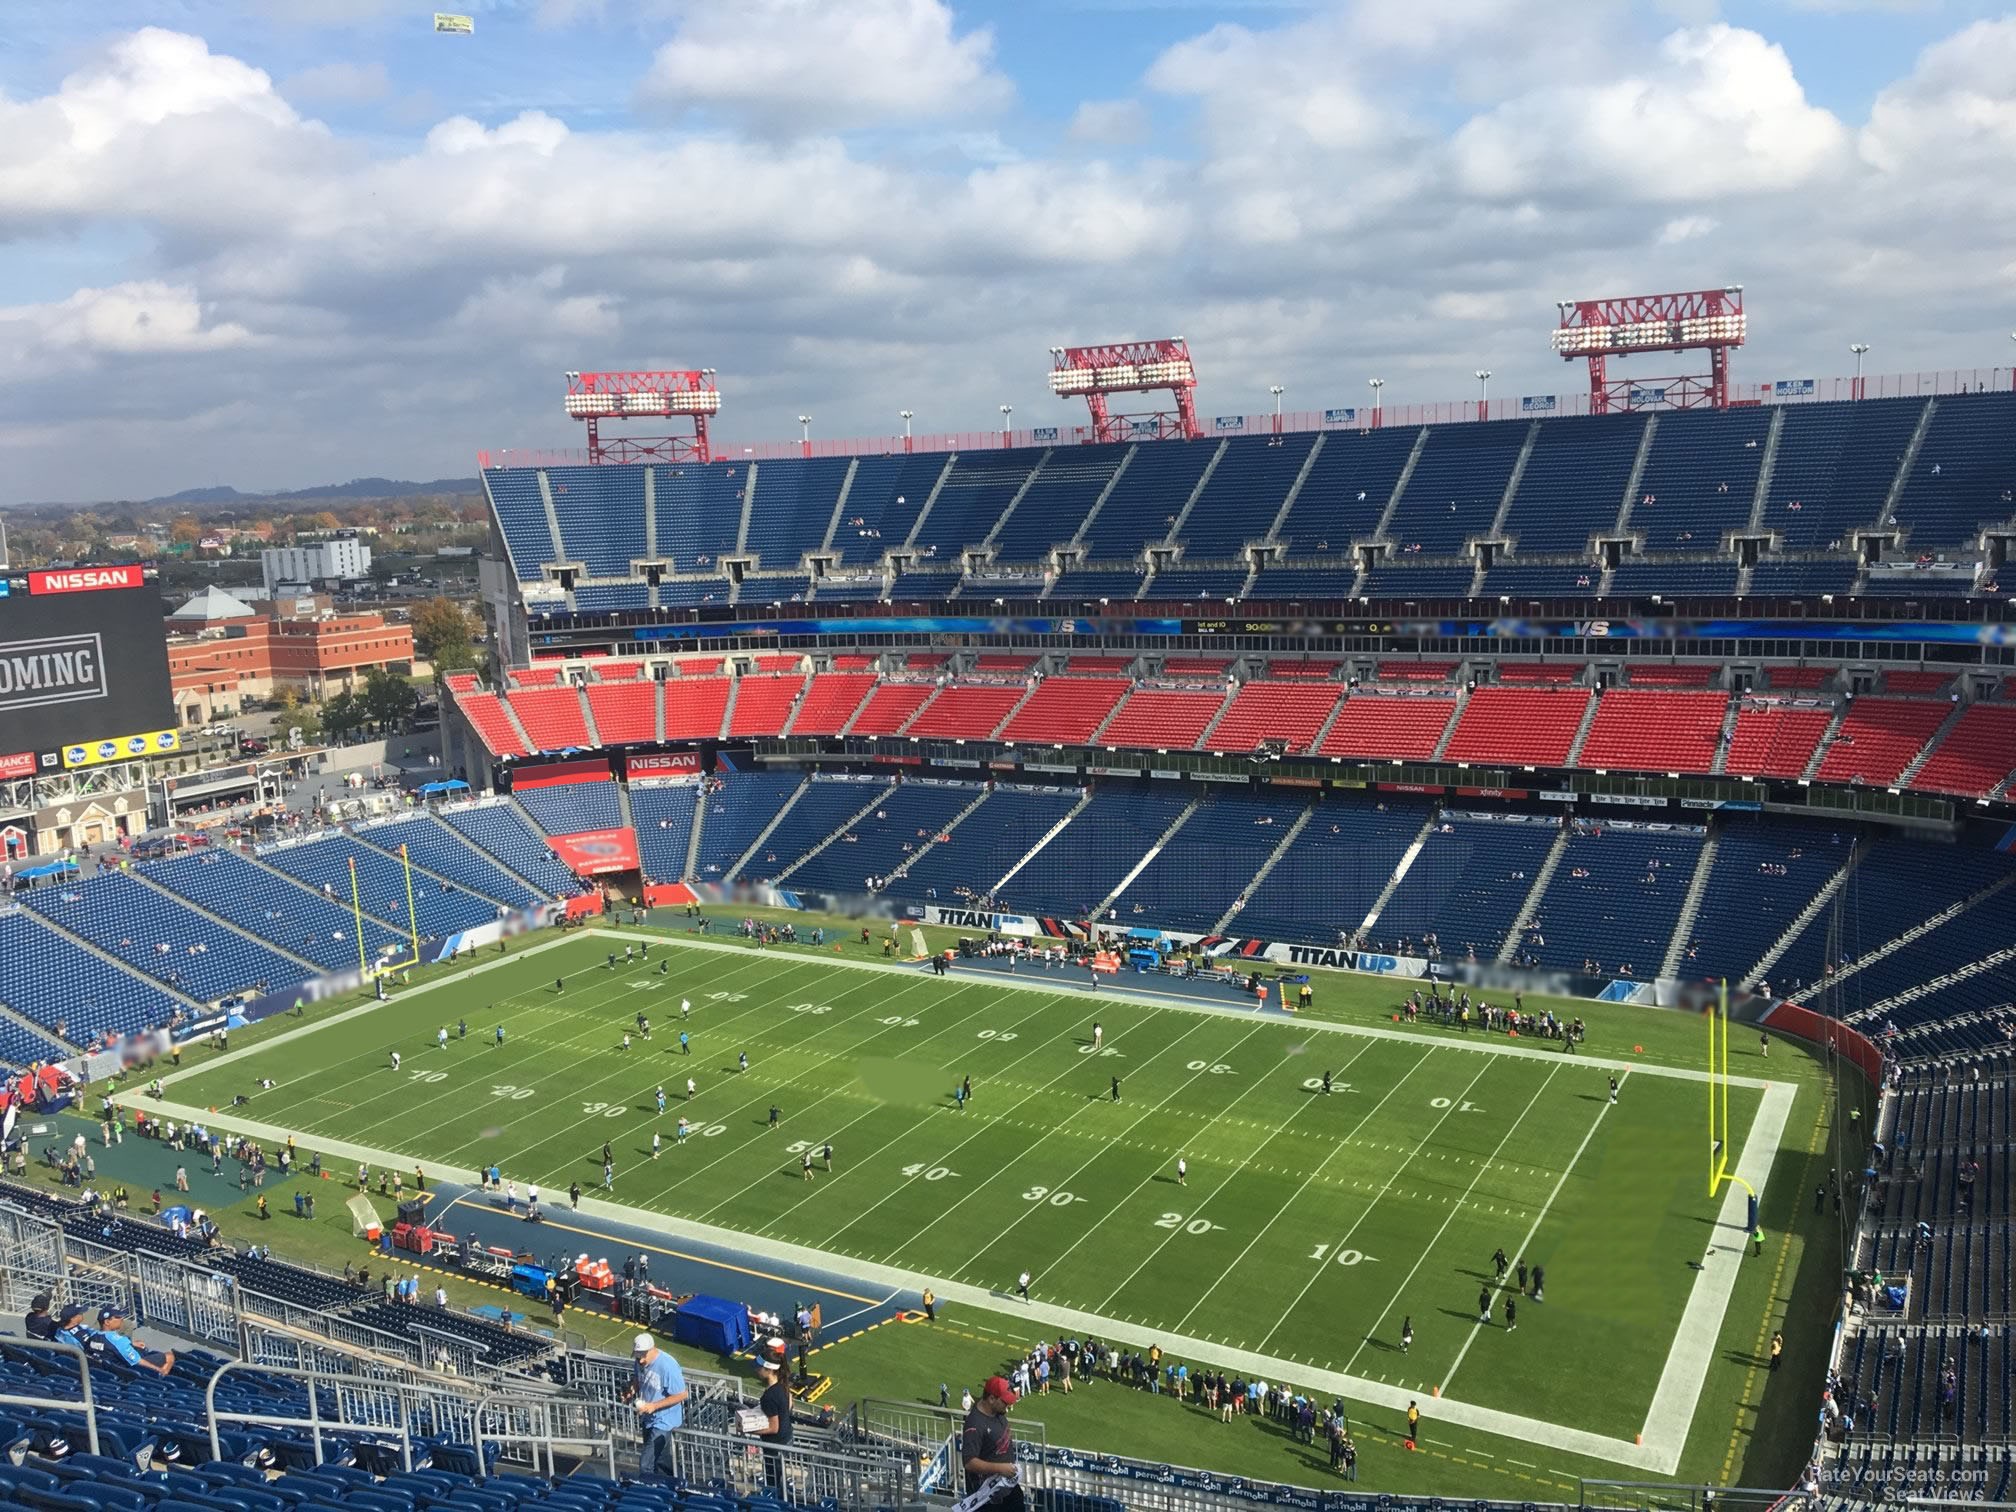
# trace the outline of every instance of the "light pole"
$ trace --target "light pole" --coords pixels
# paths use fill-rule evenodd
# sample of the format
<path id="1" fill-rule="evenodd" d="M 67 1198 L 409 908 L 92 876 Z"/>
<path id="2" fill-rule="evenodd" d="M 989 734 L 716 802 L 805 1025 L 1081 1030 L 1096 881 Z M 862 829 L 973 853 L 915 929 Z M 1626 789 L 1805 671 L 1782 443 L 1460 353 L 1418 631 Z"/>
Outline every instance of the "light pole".
<path id="1" fill-rule="evenodd" d="M 1479 368 L 1473 372 L 1480 385 L 1480 397 L 1478 411 L 1478 418 L 1481 422 L 1487 418 L 1488 396 L 1488 382 L 1492 375 L 1491 370 Z"/>
<path id="2" fill-rule="evenodd" d="M 802 414 L 797 417 L 801 428 L 801 453 L 806 457 L 810 458 L 809 428 L 812 418 L 808 415 Z"/>
<path id="3" fill-rule="evenodd" d="M 1010 445 L 1010 440 L 1013 408 L 1012 404 L 1003 404 L 998 407 L 1003 417 L 1002 444 L 1004 449 Z"/>
<path id="4" fill-rule="evenodd" d="M 1371 428 L 1380 428 L 1382 422 L 1383 388 L 1386 382 L 1383 378 L 1374 377 L 1367 380 L 1373 394 Z"/>
<path id="5" fill-rule="evenodd" d="M 907 454 L 912 451 L 912 434 L 911 423 L 915 412 L 908 409 L 900 410 L 900 416 L 904 423 L 904 450 Z"/>
<path id="6" fill-rule="evenodd" d="M 1851 344 L 1849 349 L 1856 359 L 1856 369 L 1852 397 L 1857 400 L 1862 399 L 1864 390 L 1863 367 L 1864 356 L 1870 351 L 1870 344 L 1858 342 Z"/>
<path id="7" fill-rule="evenodd" d="M 1269 391 L 1274 400 L 1273 433 L 1278 436 L 1282 430 L 1282 398 L 1285 387 L 1279 384 L 1270 385 Z"/>

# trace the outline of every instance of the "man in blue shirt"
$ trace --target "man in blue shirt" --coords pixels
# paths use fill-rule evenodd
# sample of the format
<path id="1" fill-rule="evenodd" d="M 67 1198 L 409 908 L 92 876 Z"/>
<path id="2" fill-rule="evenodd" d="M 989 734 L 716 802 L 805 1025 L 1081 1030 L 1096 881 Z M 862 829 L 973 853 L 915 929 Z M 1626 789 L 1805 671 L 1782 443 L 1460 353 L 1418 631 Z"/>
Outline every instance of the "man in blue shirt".
<path id="1" fill-rule="evenodd" d="M 638 1333 L 633 1340 L 634 1384 L 630 1395 L 641 1418 L 644 1437 L 639 1472 L 644 1477 L 662 1474 L 661 1464 L 672 1434 L 682 1425 L 688 1391 L 678 1361 L 658 1349 L 650 1333 Z"/>
<path id="2" fill-rule="evenodd" d="M 109 1349 L 128 1367 L 148 1370 L 163 1376 L 171 1375 L 174 1361 L 173 1352 L 143 1350 L 125 1331 L 129 1323 L 119 1308 L 110 1306 L 99 1309 L 99 1334 Z"/>

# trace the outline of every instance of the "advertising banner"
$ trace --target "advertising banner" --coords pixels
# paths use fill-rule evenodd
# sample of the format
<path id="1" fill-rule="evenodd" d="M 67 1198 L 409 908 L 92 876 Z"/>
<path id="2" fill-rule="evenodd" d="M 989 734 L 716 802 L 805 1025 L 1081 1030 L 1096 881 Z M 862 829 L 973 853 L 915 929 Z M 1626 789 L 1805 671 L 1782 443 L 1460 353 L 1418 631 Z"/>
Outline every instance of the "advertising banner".
<path id="1" fill-rule="evenodd" d="M 633 777 L 656 777 L 697 776 L 701 774 L 701 762 L 698 753 L 675 753 L 654 755 L 634 755 L 627 758 L 625 763 L 626 775 Z"/>
<path id="2" fill-rule="evenodd" d="M 640 869 L 637 841 L 633 829 L 622 827 L 581 832 L 569 835 L 549 837 L 549 844 L 556 857 L 579 876 L 586 877 Z"/>
<path id="3" fill-rule="evenodd" d="M 1239 432 L 1245 429 L 1246 422 L 1244 416 L 1219 416 L 1214 419 L 1215 429 L 1220 432 Z"/>

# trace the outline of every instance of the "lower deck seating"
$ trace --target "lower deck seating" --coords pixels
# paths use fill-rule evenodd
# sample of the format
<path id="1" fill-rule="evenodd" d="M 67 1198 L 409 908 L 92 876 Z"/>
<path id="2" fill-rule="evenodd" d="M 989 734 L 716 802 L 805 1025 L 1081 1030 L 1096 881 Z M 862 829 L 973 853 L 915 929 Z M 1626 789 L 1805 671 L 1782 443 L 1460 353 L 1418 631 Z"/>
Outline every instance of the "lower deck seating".
<path id="1" fill-rule="evenodd" d="M 1696 869 L 1705 835 L 1697 830 L 1636 828 L 1618 824 L 1591 824 L 1573 829 L 1547 887 L 1538 900 L 1521 952 L 1545 966 L 1650 980 L 1659 974 Z"/>
<path id="2" fill-rule="evenodd" d="M 1026 913 L 1082 918 L 1108 895 L 1149 850 L 1187 806 L 1188 796 L 1120 787 L 1097 790 L 1089 803 L 997 890 L 1005 905 Z"/>
<path id="3" fill-rule="evenodd" d="M 1371 936 L 1385 948 L 1418 947 L 1426 935 L 1436 935 L 1442 956 L 1457 960 L 1473 952 L 1479 960 L 1494 960 L 1559 833 L 1555 824 L 1448 815 L 1432 827 L 1424 845 L 1371 928 Z"/>
<path id="4" fill-rule="evenodd" d="M 671 883 L 685 877 L 699 788 L 695 782 L 632 784 L 629 794 L 642 874 L 650 882 Z"/>

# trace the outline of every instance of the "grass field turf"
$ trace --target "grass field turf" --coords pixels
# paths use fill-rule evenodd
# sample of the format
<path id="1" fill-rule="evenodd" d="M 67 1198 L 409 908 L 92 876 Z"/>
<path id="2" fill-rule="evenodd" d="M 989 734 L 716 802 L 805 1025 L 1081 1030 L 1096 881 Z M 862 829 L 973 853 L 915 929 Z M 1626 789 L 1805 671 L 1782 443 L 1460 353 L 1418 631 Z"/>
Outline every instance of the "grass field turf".
<path id="1" fill-rule="evenodd" d="M 520 1182 L 597 1184 L 604 1135 L 618 1147 L 618 1201 L 1000 1290 L 1026 1265 L 1041 1299 L 1375 1378 L 1442 1385 L 1451 1395 L 1606 1434 L 1628 1435 L 1642 1420 L 1700 1248 L 1700 1084 L 1632 1075 L 1613 1111 L 1603 1072 L 1575 1060 L 1475 1054 L 1435 1029 L 1401 1040 L 1311 1034 L 1295 1022 L 1150 1008 L 974 981 L 852 971 L 808 954 L 675 954 L 676 969 L 604 970 L 605 941 L 588 937 L 181 1078 L 175 1099 L 222 1104 L 264 1075 L 282 1084 L 245 1111 L 255 1118 L 420 1156 L 433 1170 L 495 1161 Z M 1478 1276 L 1498 1243 L 1515 1255 L 1523 1251 L 1549 1265 L 1549 1302 L 1526 1308 L 1517 1337 L 1473 1325 Z M 1597 1010 L 1592 1053 L 1615 1053 L 1604 1026 L 1621 1027 L 1654 1058 L 1687 1059 L 1680 1017 Z M 1324 1015 L 1379 1020 L 1396 984 L 1333 977 L 1322 985 Z M 837 1172 L 805 1185 L 790 1144 L 833 1139 Z M 671 1149 L 686 1074 L 702 1084 L 688 1115 L 711 1133 Z M 681 993 L 696 1000 L 695 1055 L 678 1056 L 672 1016 Z M 615 1049 L 640 1001 L 654 1017 L 654 1042 Z M 433 1028 L 466 1012 L 472 1036 L 434 1051 Z M 1305 1089 L 1323 1054 L 1340 1075 L 1330 1099 Z M 976 1079 L 972 1111 L 950 1111 L 949 1086 L 967 1073 Z M 1401 1314 L 1413 1315 L 1417 1342 L 1405 1361 L 1394 1351 Z M 1104 1021 L 1111 1055 L 1086 1055 L 1092 1015 Z M 676 1101 L 661 1125 L 648 1095 L 661 1081 Z M 651 1127 L 666 1131 L 665 1158 L 645 1159 Z M 1738 1090 L 1735 1126 L 1746 1130 L 1752 1095 Z M 1174 1185 L 1176 1153 L 1190 1161 L 1189 1187 Z M 781 1133 L 764 1127 L 771 1100 L 785 1112 Z M 1117 1068 L 1125 1101 L 1107 1097 Z"/>

